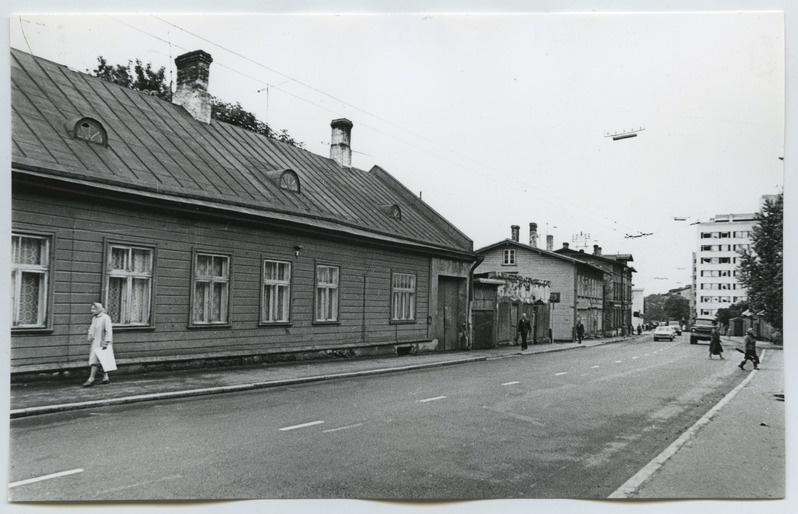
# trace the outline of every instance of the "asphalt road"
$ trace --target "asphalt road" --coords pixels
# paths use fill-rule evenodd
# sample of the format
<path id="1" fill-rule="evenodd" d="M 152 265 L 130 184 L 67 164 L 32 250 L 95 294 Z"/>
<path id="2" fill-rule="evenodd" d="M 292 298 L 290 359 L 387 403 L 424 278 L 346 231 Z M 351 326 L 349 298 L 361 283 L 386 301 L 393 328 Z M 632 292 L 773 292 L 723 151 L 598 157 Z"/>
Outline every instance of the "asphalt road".
<path id="1" fill-rule="evenodd" d="M 524 356 L 405 373 L 330 381 L 291 387 L 45 415 L 11 421 L 10 498 L 15 501 L 136 500 L 268 498 L 375 498 L 398 499 L 514 498 L 605 498 L 658 454 L 744 378 L 734 360 L 708 360 L 706 345 L 691 345 L 683 335 L 672 342 L 650 339 L 562 352 Z"/>

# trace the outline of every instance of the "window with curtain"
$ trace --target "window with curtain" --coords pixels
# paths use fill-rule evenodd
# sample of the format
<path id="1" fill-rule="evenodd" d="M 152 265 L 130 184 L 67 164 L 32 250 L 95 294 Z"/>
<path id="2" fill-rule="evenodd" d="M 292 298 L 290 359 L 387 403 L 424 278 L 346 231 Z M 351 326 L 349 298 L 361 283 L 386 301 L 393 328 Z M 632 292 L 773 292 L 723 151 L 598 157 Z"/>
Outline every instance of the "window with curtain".
<path id="1" fill-rule="evenodd" d="M 276 323 L 289 321 L 291 266 L 289 262 L 269 260 L 264 260 L 263 269 L 262 307 L 261 320 L 262 323 Z"/>
<path id="2" fill-rule="evenodd" d="M 316 285 L 315 314 L 314 319 L 318 322 L 331 322 L 338 321 L 339 278 L 340 270 L 338 266 L 316 265 Z"/>
<path id="3" fill-rule="evenodd" d="M 152 279 L 153 273 L 153 248 L 111 244 L 108 249 L 105 290 L 105 307 L 114 324 L 125 326 L 147 326 L 151 324 Z"/>
<path id="4" fill-rule="evenodd" d="M 41 328 L 47 325 L 48 286 L 50 273 L 50 237 L 19 234 L 12 233 L 12 240 L 11 259 L 12 263 L 11 284 L 12 328 Z"/>
<path id="5" fill-rule="evenodd" d="M 411 321 L 415 320 L 416 314 L 416 276 L 412 274 L 400 273 L 392 273 L 392 314 L 391 319 L 394 321 Z"/>
<path id="6" fill-rule="evenodd" d="M 220 255 L 197 253 L 195 257 L 193 281 L 192 323 L 196 325 L 211 324 L 227 324 L 229 320 L 229 282 L 230 278 L 229 267 L 230 257 L 225 255 Z"/>

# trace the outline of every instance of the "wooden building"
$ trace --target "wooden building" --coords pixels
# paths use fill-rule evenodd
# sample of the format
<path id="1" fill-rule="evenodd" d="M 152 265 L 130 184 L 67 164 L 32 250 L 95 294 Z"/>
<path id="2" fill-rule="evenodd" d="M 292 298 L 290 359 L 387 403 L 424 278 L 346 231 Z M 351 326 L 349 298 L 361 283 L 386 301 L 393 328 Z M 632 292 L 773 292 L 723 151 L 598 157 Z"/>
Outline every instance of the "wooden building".
<path id="1" fill-rule="evenodd" d="M 240 363 L 416 349 L 449 350 L 460 348 L 459 330 L 468 322 L 469 277 L 476 259 L 471 240 L 380 167 L 365 171 L 351 166 L 351 121 L 334 119 L 329 159 L 211 118 L 207 87 L 212 57 L 201 50 L 177 57 L 177 89 L 172 103 L 125 88 L 12 49 L 12 298 L 11 373 L 28 373 L 86 367 L 89 348 L 86 342 L 90 302 L 102 301 L 114 323 L 114 349 L 121 367 L 146 369 L 216 360 Z"/>
<path id="2" fill-rule="evenodd" d="M 494 272 L 516 275 L 549 282 L 551 295 L 548 310 L 553 341 L 570 341 L 574 339 L 577 320 L 581 319 L 585 327 L 586 337 L 593 337 L 601 334 L 603 315 L 603 292 L 602 287 L 604 275 L 602 270 L 592 265 L 570 257 L 539 248 L 533 244 L 523 244 L 518 241 L 518 226 L 513 225 L 511 239 L 507 239 L 477 250 L 483 261 L 476 267 L 475 274 Z M 534 242 L 535 238 L 531 237 L 529 242 Z"/>
<path id="3" fill-rule="evenodd" d="M 570 257 L 590 264 L 604 271 L 604 335 L 629 335 L 630 330 L 633 326 L 633 316 L 632 273 L 637 271 L 627 263 L 633 262 L 632 254 L 624 254 L 604 255 L 600 246 L 594 245 L 594 253 L 587 253 L 581 250 L 570 249 L 568 243 L 563 243 L 563 248 L 556 250 L 557 254 Z"/>

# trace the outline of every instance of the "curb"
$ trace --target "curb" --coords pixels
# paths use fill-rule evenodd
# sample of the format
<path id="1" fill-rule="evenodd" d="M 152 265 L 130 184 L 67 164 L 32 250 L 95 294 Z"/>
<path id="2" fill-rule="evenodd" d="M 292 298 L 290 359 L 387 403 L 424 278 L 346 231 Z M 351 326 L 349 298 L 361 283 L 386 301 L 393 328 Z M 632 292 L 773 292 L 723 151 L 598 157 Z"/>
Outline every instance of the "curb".
<path id="1" fill-rule="evenodd" d="M 384 374 L 468 363 L 482 361 L 486 361 L 488 357 L 482 356 L 455 360 L 405 366 L 323 375 L 226 386 L 140 395 L 118 398 L 64 404 L 25 408 L 10 411 L 10 418 L 15 419 L 46 414 L 133 403 L 187 397 L 205 396 L 209 395 L 285 386 L 370 375 Z"/>
<path id="2" fill-rule="evenodd" d="M 384 374 L 475 362 L 564 351 L 575 349 L 582 349 L 628 341 L 632 338 L 623 338 L 614 340 L 598 341 L 580 346 L 558 348 L 554 347 L 528 353 L 515 353 L 508 355 L 471 357 L 446 361 L 358 371 L 278 380 L 216 387 L 157 393 L 55 405 L 51 405 L 10 410 L 10 420 L 39 415 L 126 404 L 189 397 L 203 396 L 277 387 L 370 375 Z"/>

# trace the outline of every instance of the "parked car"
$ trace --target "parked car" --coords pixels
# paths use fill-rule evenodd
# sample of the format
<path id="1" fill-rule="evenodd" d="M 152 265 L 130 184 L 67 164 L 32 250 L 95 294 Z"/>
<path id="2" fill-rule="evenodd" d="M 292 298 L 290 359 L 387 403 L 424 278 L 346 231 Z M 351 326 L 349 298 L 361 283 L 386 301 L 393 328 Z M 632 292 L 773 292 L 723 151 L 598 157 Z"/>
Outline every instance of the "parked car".
<path id="1" fill-rule="evenodd" d="M 660 325 L 655 329 L 653 333 L 653 337 L 654 341 L 658 341 L 660 339 L 668 339 L 669 341 L 673 341 L 675 337 L 675 334 L 671 326 Z"/>
<path id="2" fill-rule="evenodd" d="M 697 317 L 691 329 L 690 344 L 696 344 L 700 340 L 710 341 L 712 330 L 716 327 L 717 323 L 716 319 L 713 317 Z"/>

